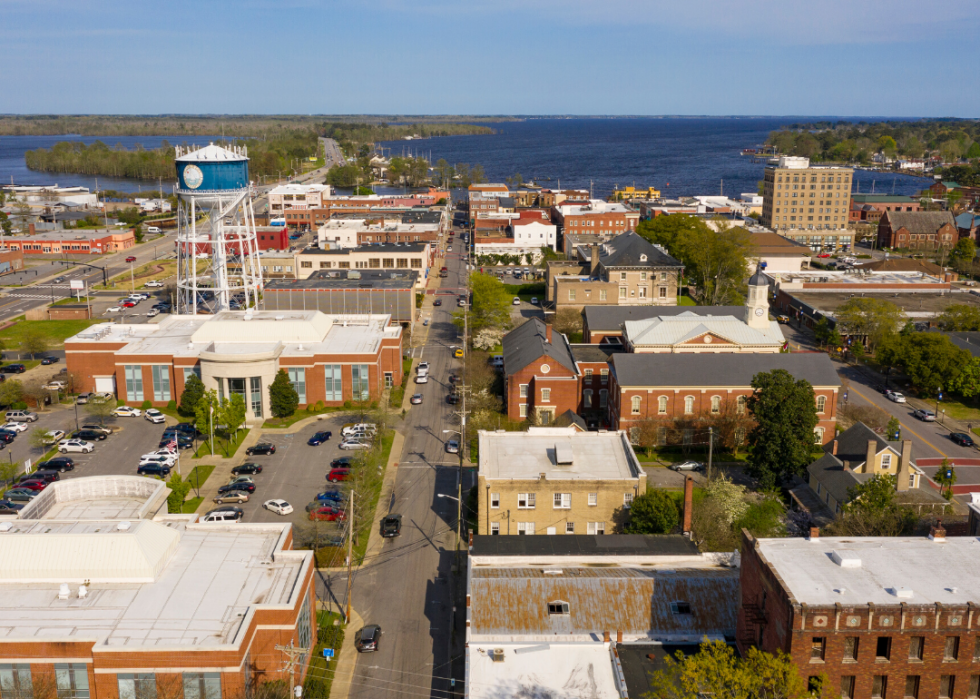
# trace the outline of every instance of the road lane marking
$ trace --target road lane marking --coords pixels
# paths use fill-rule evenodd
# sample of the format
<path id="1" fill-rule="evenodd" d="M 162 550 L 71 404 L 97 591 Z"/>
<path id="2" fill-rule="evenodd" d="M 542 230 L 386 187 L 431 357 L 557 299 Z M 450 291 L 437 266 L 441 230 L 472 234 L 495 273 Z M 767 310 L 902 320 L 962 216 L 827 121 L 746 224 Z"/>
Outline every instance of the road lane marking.
<path id="1" fill-rule="evenodd" d="M 947 454 L 937 447 L 933 445 L 930 441 L 912 429 L 903 424 L 901 417 L 895 416 L 905 430 L 917 437 L 928 446 L 945 458 L 950 458 Z M 870 404 L 875 407 L 879 407 L 852 384 L 852 390 L 866 400 Z"/>

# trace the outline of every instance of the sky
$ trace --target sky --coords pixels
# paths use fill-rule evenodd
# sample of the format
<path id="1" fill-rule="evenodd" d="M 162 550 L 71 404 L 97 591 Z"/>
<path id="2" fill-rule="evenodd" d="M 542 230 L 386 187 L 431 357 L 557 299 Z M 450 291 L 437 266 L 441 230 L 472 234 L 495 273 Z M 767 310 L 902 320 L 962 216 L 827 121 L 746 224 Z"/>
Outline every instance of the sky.
<path id="1" fill-rule="evenodd" d="M 502 114 L 717 115 L 980 116 L 980 3 L 976 0 L 808 0 L 397 0 L 168 0 L 0 0 L 0 113 L 205 114 Z"/>

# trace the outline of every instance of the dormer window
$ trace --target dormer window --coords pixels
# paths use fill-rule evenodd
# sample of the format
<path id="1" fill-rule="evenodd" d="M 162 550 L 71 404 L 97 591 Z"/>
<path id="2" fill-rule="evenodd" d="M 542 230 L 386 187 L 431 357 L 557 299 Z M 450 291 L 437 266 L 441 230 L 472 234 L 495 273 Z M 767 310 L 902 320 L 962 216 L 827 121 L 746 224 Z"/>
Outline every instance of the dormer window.
<path id="1" fill-rule="evenodd" d="M 554 601 L 548 603 L 548 609 L 549 615 L 569 615 L 569 605 L 567 602 L 559 601 Z"/>
<path id="2" fill-rule="evenodd" d="M 645 254 L 641 254 L 640 259 L 641 262 L 646 262 L 647 260 L 647 255 Z"/>

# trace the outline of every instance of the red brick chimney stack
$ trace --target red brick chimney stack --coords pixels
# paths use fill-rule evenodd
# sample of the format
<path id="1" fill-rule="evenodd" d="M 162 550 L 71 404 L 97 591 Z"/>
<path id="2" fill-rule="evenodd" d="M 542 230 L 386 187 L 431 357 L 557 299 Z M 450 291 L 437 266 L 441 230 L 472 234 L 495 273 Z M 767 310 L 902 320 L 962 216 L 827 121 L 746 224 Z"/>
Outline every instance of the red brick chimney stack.
<path id="1" fill-rule="evenodd" d="M 689 475 L 685 478 L 684 491 L 683 524 L 682 533 L 686 536 L 690 536 L 692 527 L 693 493 L 693 477 Z"/>

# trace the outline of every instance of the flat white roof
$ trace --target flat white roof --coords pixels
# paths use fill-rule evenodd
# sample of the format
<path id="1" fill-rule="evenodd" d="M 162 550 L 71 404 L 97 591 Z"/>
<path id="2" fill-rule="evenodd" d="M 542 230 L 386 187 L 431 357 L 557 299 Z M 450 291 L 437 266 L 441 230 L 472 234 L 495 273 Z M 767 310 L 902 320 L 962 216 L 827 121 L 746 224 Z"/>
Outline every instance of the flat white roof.
<path id="1" fill-rule="evenodd" d="M 470 699 L 496 699 L 500 697 L 523 697 L 529 699 L 544 699 L 548 697 L 574 697 L 584 699 L 621 699 L 614 677 L 610 645 L 606 643 L 500 643 L 495 642 L 484 644 L 470 644 L 467 650 L 467 686 Z M 492 660 L 491 651 L 503 650 L 502 661 Z"/>
<path id="2" fill-rule="evenodd" d="M 639 464 L 624 431 L 598 432 L 580 432 L 572 427 L 530 427 L 527 432 L 479 431 L 479 474 L 489 479 L 538 479 L 542 473 L 549 480 L 609 480 L 638 478 L 640 471 Z"/>
<path id="3" fill-rule="evenodd" d="M 284 185 L 279 185 L 269 192 L 269 194 L 301 194 L 305 195 L 311 192 L 316 192 L 321 193 L 326 192 L 330 192 L 331 188 L 329 185 L 319 184 L 288 184 Z"/>
<path id="4" fill-rule="evenodd" d="M 980 537 L 948 537 L 942 543 L 923 537 L 855 537 L 833 538 L 820 537 L 817 541 L 795 538 L 758 540 L 758 551 L 780 577 L 789 593 L 799 602 L 812 605 L 859 604 L 897 605 L 903 602 L 918 605 L 941 603 L 962 605 L 980 598 Z M 844 554 L 845 567 L 834 561 L 835 552 Z M 896 591 L 904 587 L 911 595 L 898 598 Z"/>

